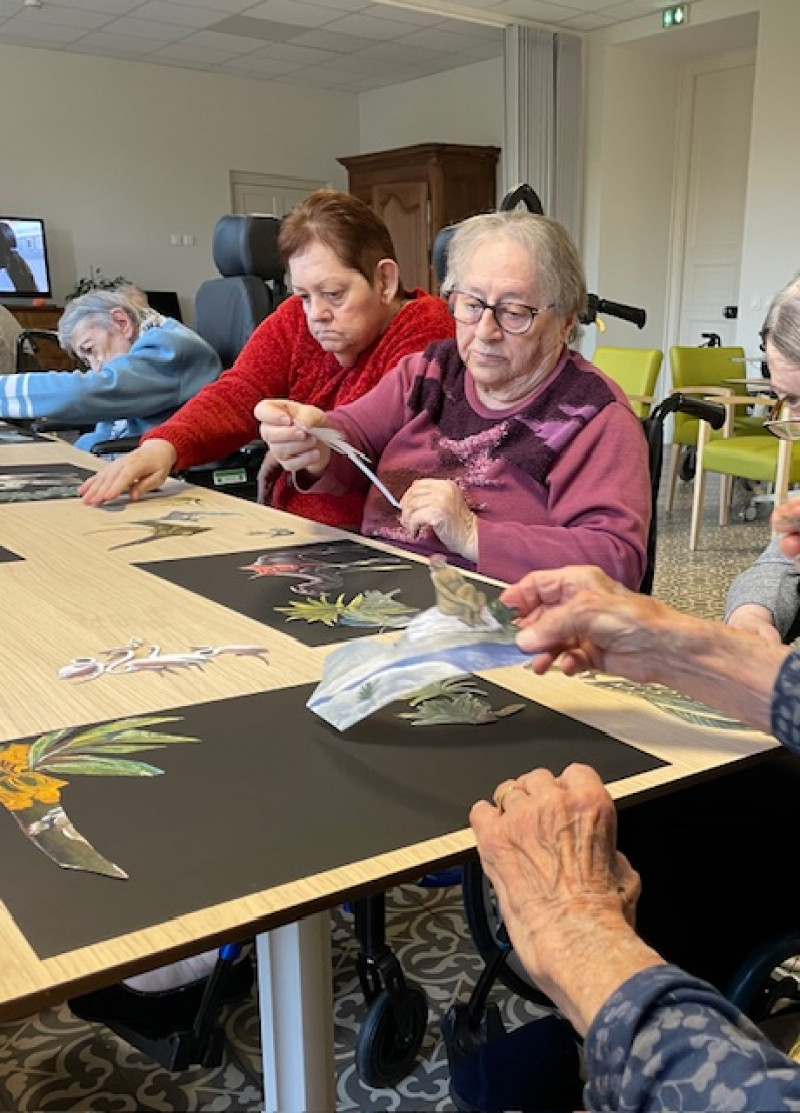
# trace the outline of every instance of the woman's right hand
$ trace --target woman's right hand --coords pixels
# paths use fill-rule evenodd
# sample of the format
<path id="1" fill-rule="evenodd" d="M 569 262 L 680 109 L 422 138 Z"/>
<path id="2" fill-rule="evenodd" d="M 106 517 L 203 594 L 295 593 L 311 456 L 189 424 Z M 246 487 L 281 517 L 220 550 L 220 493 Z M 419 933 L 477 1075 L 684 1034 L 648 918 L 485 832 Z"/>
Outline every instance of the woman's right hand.
<path id="1" fill-rule="evenodd" d="M 146 441 L 132 452 L 125 454 L 84 482 L 79 489 L 83 502 L 90 506 L 98 506 L 115 499 L 125 492 L 130 492 L 130 497 L 133 502 L 143 495 L 162 486 L 169 476 L 177 460 L 177 452 L 171 443 L 162 439 L 153 438 Z"/>
<path id="2" fill-rule="evenodd" d="M 315 426 L 324 427 L 326 414 L 319 408 L 284 399 L 263 400 L 255 407 L 254 414 L 260 425 L 260 435 L 267 444 L 271 457 L 290 473 L 305 471 L 314 477 L 320 476 L 328 466 L 332 450 L 326 444 L 316 438 L 311 431 Z"/>

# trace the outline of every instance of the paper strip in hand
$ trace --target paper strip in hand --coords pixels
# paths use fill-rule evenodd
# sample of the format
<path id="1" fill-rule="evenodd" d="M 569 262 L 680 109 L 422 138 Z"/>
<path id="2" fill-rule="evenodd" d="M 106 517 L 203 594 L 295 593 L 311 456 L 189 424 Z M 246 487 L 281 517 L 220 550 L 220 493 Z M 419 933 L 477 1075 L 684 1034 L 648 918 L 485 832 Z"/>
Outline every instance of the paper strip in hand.
<path id="1" fill-rule="evenodd" d="M 400 510 L 400 503 L 377 476 L 370 466 L 369 457 L 349 443 L 340 432 L 334 429 L 323 427 L 308 427 L 300 422 L 294 422 L 299 428 L 327 444 L 332 450 L 348 457 L 355 466 L 377 487 L 392 506 Z"/>

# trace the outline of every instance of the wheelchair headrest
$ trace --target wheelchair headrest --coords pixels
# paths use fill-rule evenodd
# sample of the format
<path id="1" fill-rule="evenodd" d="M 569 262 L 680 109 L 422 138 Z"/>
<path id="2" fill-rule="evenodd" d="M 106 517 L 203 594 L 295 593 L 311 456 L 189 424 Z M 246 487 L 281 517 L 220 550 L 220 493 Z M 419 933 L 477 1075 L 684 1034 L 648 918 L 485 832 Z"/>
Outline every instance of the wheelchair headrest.
<path id="1" fill-rule="evenodd" d="M 220 273 L 225 277 L 249 275 L 268 281 L 280 282 L 284 276 L 285 268 L 278 249 L 278 236 L 281 220 L 276 216 L 225 215 L 218 220 L 213 232 L 212 251 L 214 262 Z"/>
<path id="2" fill-rule="evenodd" d="M 505 195 L 498 206 L 498 212 L 514 210 L 518 205 L 523 204 L 531 214 L 539 215 L 543 214 L 542 204 L 537 194 L 530 185 L 524 183 L 516 186 Z M 440 284 L 444 281 L 447 271 L 447 258 L 450 242 L 459 224 L 443 227 L 437 234 L 433 242 L 432 252 L 435 271 Z"/>
<path id="3" fill-rule="evenodd" d="M 447 271 L 447 260 L 450 243 L 458 225 L 457 224 L 444 227 L 437 234 L 434 240 L 432 251 L 434 266 L 437 277 L 440 284 L 444 281 Z"/>

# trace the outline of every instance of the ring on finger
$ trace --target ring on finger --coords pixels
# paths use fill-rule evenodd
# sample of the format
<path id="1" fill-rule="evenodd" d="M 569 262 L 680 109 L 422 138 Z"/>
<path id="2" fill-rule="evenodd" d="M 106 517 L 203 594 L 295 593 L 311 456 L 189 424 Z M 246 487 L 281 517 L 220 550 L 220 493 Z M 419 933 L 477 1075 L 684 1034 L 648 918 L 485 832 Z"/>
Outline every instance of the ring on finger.
<path id="1" fill-rule="evenodd" d="M 504 802 L 509 795 L 513 792 L 525 792 L 518 784 L 511 784 L 502 788 L 495 794 L 494 801 L 495 806 L 502 815 L 505 811 Z"/>

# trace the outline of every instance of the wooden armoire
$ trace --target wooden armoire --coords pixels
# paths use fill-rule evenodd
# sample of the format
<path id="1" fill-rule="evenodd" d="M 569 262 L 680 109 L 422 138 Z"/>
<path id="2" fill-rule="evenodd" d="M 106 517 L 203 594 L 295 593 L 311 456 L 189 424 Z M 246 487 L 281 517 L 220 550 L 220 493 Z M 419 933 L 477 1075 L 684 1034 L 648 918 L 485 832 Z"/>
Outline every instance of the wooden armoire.
<path id="1" fill-rule="evenodd" d="M 441 228 L 475 214 L 492 210 L 496 202 L 496 165 L 501 150 L 497 147 L 439 143 L 426 143 L 397 149 L 339 158 L 348 171 L 350 192 L 369 204 L 386 222 L 395 245 L 405 287 L 419 286 L 434 292 L 439 289 L 432 263 L 432 246 L 436 235 Z"/>

